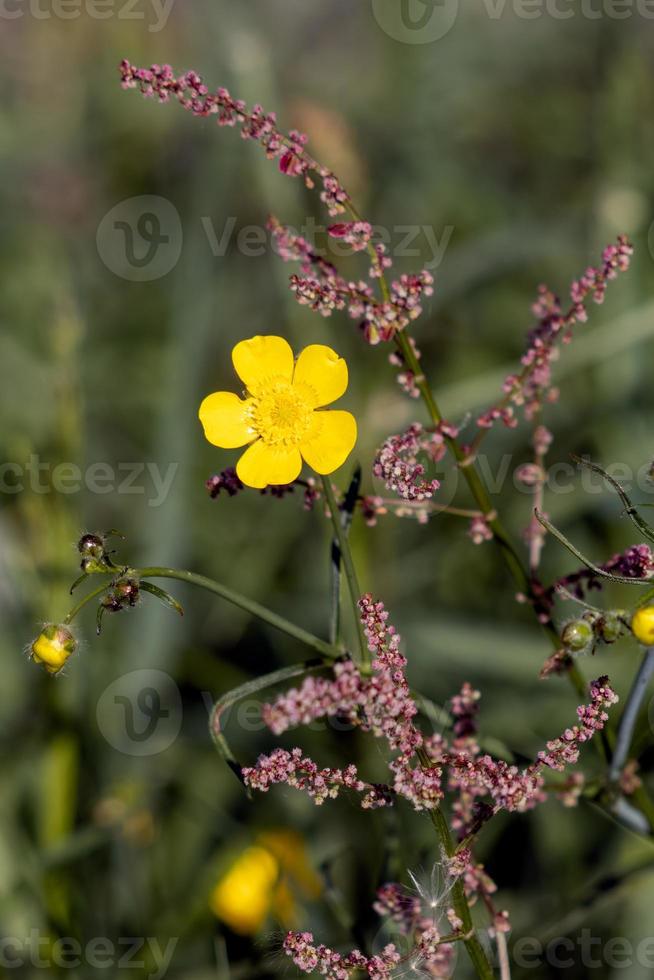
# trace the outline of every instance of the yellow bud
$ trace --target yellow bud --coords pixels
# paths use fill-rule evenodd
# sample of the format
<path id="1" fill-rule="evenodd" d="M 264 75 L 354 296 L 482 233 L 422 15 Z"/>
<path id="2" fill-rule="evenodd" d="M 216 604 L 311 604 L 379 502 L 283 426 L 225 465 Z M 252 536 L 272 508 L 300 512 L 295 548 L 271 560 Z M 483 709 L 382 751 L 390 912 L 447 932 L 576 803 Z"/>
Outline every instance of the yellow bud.
<path id="1" fill-rule="evenodd" d="M 77 645 L 74 635 L 66 626 L 53 624 L 46 625 L 31 646 L 31 656 L 34 661 L 43 665 L 50 674 L 57 674 L 63 667 L 68 659 L 75 650 Z"/>
<path id="2" fill-rule="evenodd" d="M 649 605 L 640 608 L 635 611 L 631 620 L 631 629 L 636 638 L 643 644 L 649 646 L 654 646 L 654 605 Z"/>

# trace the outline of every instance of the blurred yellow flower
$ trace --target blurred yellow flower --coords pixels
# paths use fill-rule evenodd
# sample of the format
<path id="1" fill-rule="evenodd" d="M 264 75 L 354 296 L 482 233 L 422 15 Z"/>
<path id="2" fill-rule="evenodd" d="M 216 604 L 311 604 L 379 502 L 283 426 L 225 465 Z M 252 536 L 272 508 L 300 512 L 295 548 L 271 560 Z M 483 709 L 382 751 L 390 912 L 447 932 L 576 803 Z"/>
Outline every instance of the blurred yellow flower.
<path id="1" fill-rule="evenodd" d="M 309 864 L 302 838 L 291 831 L 276 830 L 263 833 L 255 844 L 245 849 L 236 859 L 216 885 L 209 899 L 211 910 L 235 932 L 244 935 L 254 935 L 261 929 L 270 915 L 288 929 L 296 924 L 296 904 L 291 883 L 309 898 L 316 898 L 320 892 L 320 881 Z"/>
<path id="2" fill-rule="evenodd" d="M 74 636 L 68 628 L 62 625 L 50 624 L 45 626 L 31 646 L 31 656 L 34 662 L 42 664 L 49 673 L 56 674 L 62 669 L 68 659 L 75 650 L 77 644 Z"/>
<path id="3" fill-rule="evenodd" d="M 637 639 L 643 644 L 647 646 L 654 646 L 654 605 L 649 605 L 640 608 L 635 611 L 631 621 L 631 629 Z"/>
<path id="4" fill-rule="evenodd" d="M 272 896 L 279 874 L 279 865 L 273 855 L 263 847 L 253 846 L 246 849 L 238 858 L 216 886 L 210 898 L 210 906 L 215 915 L 223 921 L 235 932 L 246 935 L 256 933 L 267 918 L 271 906 Z"/>
<path id="5" fill-rule="evenodd" d="M 295 362 L 291 348 L 284 338 L 276 336 L 256 336 L 236 344 L 232 352 L 233 367 L 248 389 L 243 399 L 231 392 L 215 392 L 204 399 L 198 412 L 208 441 L 222 448 L 237 448 L 248 445 L 236 467 L 238 477 L 245 485 L 260 489 L 268 485 L 281 485 L 293 482 L 300 475 L 303 458 L 318 474 L 329 474 L 342 465 L 354 447 L 357 435 L 356 421 L 350 412 L 339 410 L 317 411 L 341 397 L 347 389 L 348 373 L 346 362 L 327 346 L 314 344 L 305 348 Z"/>

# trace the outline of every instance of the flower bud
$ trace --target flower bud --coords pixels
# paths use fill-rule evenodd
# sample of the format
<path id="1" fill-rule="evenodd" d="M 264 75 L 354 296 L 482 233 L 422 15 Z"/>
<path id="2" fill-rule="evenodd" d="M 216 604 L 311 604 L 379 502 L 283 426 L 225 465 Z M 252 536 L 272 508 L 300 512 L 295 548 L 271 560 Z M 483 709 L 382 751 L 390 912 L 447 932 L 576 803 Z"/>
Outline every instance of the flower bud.
<path id="1" fill-rule="evenodd" d="M 572 652 L 580 652 L 587 648 L 594 638 L 594 633 L 592 625 L 587 621 L 583 619 L 578 619 L 570 622 L 565 626 L 561 635 L 561 639 L 566 649 Z"/>
<path id="2" fill-rule="evenodd" d="M 128 578 L 118 581 L 115 586 L 114 595 L 123 605 L 135 606 L 139 597 L 139 583 L 137 579 L 133 578 Z"/>
<path id="3" fill-rule="evenodd" d="M 635 637 L 643 644 L 649 646 L 654 646 L 654 605 L 649 605 L 640 608 L 635 611 L 631 620 L 631 629 Z"/>
<path id="4" fill-rule="evenodd" d="M 104 557 L 105 547 L 103 539 L 96 534 L 86 533 L 80 539 L 77 546 L 79 552 L 85 560 L 90 558 L 99 561 Z"/>
<path id="5" fill-rule="evenodd" d="M 610 644 L 615 642 L 620 637 L 623 627 L 619 612 L 615 611 L 605 613 L 602 617 L 599 624 L 599 630 L 601 638 L 605 643 Z"/>
<path id="6" fill-rule="evenodd" d="M 57 674 L 63 667 L 68 659 L 75 650 L 77 645 L 74 635 L 66 626 L 53 624 L 46 625 L 31 646 L 31 656 L 34 661 L 43 665 L 50 674 Z"/>

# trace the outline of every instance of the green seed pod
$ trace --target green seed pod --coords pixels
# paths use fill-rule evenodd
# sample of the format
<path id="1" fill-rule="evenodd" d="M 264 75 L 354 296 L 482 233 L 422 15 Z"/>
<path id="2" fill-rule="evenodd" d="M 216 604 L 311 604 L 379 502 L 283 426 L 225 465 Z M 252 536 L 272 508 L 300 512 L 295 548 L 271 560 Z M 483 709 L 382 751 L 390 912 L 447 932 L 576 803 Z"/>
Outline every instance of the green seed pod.
<path id="1" fill-rule="evenodd" d="M 610 611 L 603 615 L 600 621 L 599 628 L 600 637 L 605 643 L 610 644 L 615 642 L 620 636 L 623 629 L 623 625 L 620 620 L 618 611 Z"/>
<path id="2" fill-rule="evenodd" d="M 565 626 L 562 632 L 561 637 L 562 642 L 566 649 L 571 652 L 580 652 L 587 648 L 594 638 L 594 631 L 592 626 L 586 619 L 578 619 L 570 622 Z"/>

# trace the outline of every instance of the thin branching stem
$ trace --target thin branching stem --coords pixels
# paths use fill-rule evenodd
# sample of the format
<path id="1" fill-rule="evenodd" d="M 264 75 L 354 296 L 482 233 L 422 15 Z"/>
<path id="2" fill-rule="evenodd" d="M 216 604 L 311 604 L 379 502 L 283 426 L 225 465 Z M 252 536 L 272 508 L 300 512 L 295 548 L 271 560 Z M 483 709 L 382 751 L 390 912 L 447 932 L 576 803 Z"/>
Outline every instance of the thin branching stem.
<path id="1" fill-rule="evenodd" d="M 647 647 L 645 651 L 640 667 L 631 687 L 618 728 L 616 743 L 609 771 L 609 777 L 612 782 L 618 781 L 628 757 L 635 727 L 643 700 L 650 682 L 654 674 L 654 647 Z"/>
<path id="2" fill-rule="evenodd" d="M 340 555 L 350 596 L 354 619 L 356 624 L 359 644 L 359 661 L 363 672 L 370 672 L 370 656 L 367 643 L 360 620 L 358 603 L 362 594 L 352 556 L 348 538 L 347 530 L 341 519 L 341 513 L 333 489 L 330 478 L 323 475 L 322 481 L 325 499 L 329 509 L 335 536 L 340 551 Z"/>

